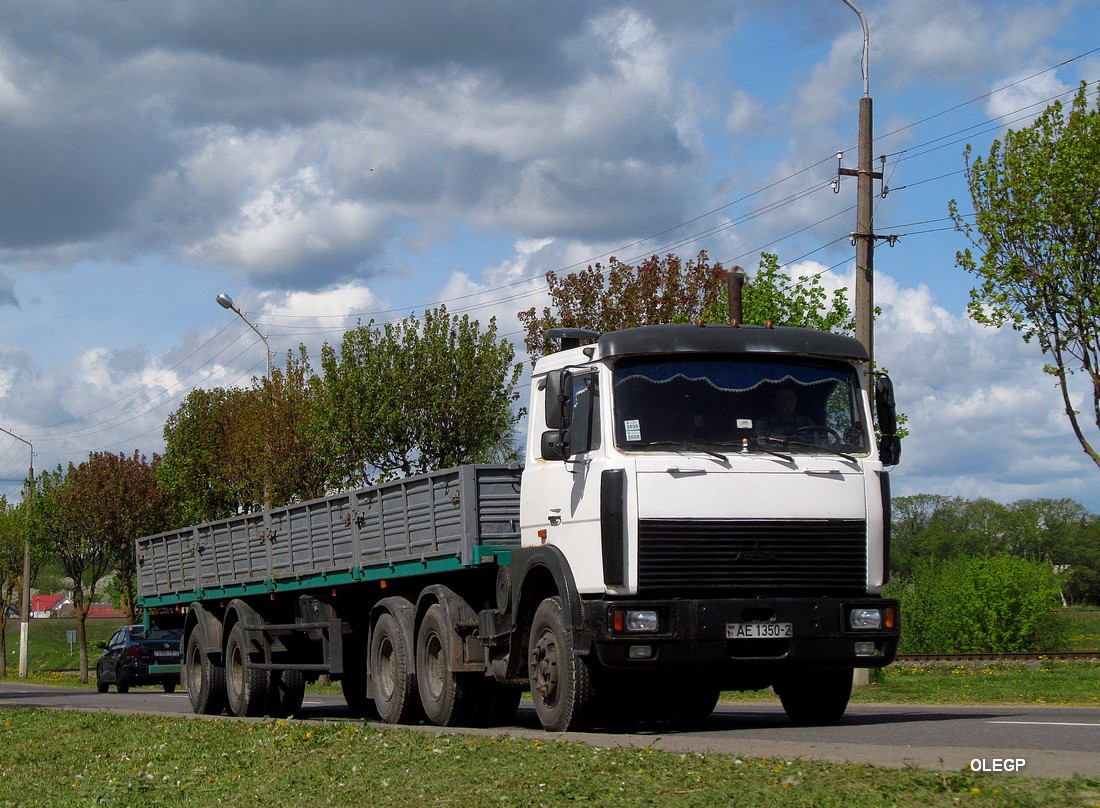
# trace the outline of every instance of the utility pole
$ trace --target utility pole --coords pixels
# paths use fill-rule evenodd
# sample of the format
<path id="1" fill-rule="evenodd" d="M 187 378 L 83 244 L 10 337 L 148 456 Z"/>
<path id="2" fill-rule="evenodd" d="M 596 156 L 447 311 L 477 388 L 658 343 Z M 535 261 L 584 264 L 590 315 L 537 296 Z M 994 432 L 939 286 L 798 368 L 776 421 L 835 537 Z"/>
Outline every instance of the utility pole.
<path id="1" fill-rule="evenodd" d="M 24 550 L 23 579 L 20 614 L 21 614 L 19 655 L 18 666 L 18 676 L 25 679 L 28 675 L 28 651 L 30 608 L 31 601 L 30 590 L 31 567 L 30 558 L 30 544 L 29 537 L 25 539 Z M 30 462 L 28 474 L 28 492 L 34 480 L 33 463 L 34 452 L 31 442 L 1 427 L 0 431 L 27 445 L 30 450 Z M 0 664 L 6 668 L 6 661 L 0 660 Z"/>
<path id="2" fill-rule="evenodd" d="M 874 360 L 873 319 L 874 313 L 873 272 L 874 242 L 876 238 L 873 225 L 873 179 L 882 179 L 883 173 L 873 171 L 873 103 L 869 93 L 869 35 L 867 23 L 861 11 L 849 0 L 843 0 L 860 18 L 864 34 L 863 61 L 864 94 L 859 105 L 857 170 L 838 168 L 839 175 L 857 177 L 857 212 L 856 231 L 851 235 L 856 249 L 855 291 L 855 336 L 866 347 L 870 360 L 864 371 L 863 385 L 866 391 L 871 391 L 871 372 Z M 843 156 L 838 151 L 838 159 Z"/>

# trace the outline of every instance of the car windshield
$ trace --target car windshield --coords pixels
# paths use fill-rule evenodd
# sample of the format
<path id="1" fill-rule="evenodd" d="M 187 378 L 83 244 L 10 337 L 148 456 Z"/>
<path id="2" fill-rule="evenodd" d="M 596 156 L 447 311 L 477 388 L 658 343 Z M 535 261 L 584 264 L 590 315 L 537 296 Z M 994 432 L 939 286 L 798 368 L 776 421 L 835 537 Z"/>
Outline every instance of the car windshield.
<path id="1" fill-rule="evenodd" d="M 858 376 L 850 365 L 788 358 L 764 360 L 742 356 L 686 355 L 623 358 L 614 366 L 614 402 L 616 445 L 626 451 L 678 448 L 697 451 L 843 454 L 868 452 L 868 434 L 861 415 Z"/>
<path id="2" fill-rule="evenodd" d="M 182 635 L 182 630 L 178 629 L 151 629 L 144 634 L 144 639 L 155 640 L 179 640 Z"/>

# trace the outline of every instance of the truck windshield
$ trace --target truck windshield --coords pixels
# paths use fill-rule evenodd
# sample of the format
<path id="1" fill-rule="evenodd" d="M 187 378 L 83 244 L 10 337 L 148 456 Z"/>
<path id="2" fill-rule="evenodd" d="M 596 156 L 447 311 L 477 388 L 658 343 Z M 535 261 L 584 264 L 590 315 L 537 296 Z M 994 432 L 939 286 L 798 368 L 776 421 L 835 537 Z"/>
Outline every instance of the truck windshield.
<path id="1" fill-rule="evenodd" d="M 866 453 L 869 437 L 861 409 L 858 377 L 851 365 L 793 359 L 760 359 L 741 356 L 687 355 L 624 358 L 615 365 L 613 398 L 616 444 L 623 451 L 640 451 L 679 446 L 686 450 L 734 451 L 837 454 Z"/>

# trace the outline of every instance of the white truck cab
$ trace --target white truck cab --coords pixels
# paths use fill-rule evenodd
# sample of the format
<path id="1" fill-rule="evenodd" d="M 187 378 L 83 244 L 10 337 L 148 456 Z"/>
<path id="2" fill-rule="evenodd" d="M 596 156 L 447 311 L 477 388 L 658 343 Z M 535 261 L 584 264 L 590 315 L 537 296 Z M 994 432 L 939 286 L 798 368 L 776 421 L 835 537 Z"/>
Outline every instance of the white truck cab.
<path id="1" fill-rule="evenodd" d="M 521 491 L 521 551 L 553 558 L 576 588 L 574 603 L 564 605 L 580 649 L 587 649 L 602 669 L 661 680 L 690 671 L 716 699 L 717 690 L 775 686 L 795 721 L 836 720 L 847 705 L 853 667 L 881 667 L 897 653 L 898 604 L 880 598 L 888 574 L 889 478 L 885 466 L 898 460 L 889 380 L 878 383 L 881 439 L 877 443 L 870 402 L 860 383 L 866 349 L 851 337 L 792 328 L 684 324 L 641 327 L 604 334 L 565 331 L 562 351 L 539 359 L 533 371 L 528 447 Z"/>

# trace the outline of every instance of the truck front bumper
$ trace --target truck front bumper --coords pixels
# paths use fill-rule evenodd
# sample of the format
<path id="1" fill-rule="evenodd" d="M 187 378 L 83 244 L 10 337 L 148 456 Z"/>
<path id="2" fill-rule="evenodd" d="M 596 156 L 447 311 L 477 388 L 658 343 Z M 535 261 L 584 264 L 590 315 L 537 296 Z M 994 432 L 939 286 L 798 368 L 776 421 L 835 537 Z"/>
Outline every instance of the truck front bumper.
<path id="1" fill-rule="evenodd" d="M 897 600 L 866 597 L 821 597 L 640 600 L 599 599 L 583 601 L 583 632 L 589 635 L 591 650 L 603 666 L 615 669 L 703 669 L 714 671 L 781 669 L 790 666 L 854 667 L 877 668 L 890 664 L 896 655 L 900 629 L 900 613 Z"/>

